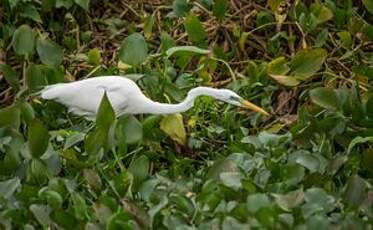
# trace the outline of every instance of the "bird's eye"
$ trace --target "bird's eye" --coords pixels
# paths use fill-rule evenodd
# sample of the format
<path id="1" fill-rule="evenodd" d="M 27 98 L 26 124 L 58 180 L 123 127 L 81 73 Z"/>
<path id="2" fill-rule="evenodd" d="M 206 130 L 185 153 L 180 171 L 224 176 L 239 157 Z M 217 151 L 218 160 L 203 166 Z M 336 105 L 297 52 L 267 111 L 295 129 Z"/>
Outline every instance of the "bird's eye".
<path id="1" fill-rule="evenodd" d="M 233 101 L 239 101 L 239 98 L 235 96 L 230 96 L 229 99 Z"/>

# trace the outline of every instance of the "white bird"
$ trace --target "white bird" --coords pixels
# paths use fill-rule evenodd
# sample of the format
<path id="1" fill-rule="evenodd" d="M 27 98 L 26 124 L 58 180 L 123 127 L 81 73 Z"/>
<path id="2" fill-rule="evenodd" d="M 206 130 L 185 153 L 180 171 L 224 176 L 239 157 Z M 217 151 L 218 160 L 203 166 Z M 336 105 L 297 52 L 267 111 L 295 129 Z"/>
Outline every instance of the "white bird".
<path id="1" fill-rule="evenodd" d="M 226 89 L 218 89 L 207 87 L 197 87 L 190 90 L 185 100 L 177 104 L 170 104 L 155 102 L 145 96 L 135 82 L 127 78 L 118 76 L 101 76 L 68 83 L 62 83 L 46 86 L 41 92 L 41 98 L 56 101 L 66 106 L 71 113 L 94 120 L 96 116 L 105 91 L 117 117 L 123 114 L 168 114 L 184 112 L 193 107 L 194 100 L 199 96 L 206 95 L 233 105 L 247 108 L 265 115 L 269 115 L 266 111 L 261 108 L 242 98 L 234 92 Z"/>

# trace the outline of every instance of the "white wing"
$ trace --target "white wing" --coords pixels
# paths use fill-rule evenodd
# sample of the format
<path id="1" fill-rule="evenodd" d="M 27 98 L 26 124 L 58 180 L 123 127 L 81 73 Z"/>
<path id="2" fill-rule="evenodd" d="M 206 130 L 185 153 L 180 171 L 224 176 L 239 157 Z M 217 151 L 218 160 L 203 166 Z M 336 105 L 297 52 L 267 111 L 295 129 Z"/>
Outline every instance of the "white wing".
<path id="1" fill-rule="evenodd" d="M 41 97 L 44 99 L 54 100 L 68 107 L 69 111 L 77 115 L 89 117 L 95 117 L 97 113 L 99 106 L 105 91 L 117 115 L 124 112 L 129 103 L 129 99 L 128 97 L 131 92 L 140 91 L 136 84 L 131 80 L 120 77 L 98 77 L 84 80 L 70 83 L 64 83 L 47 86 L 41 93 Z"/>

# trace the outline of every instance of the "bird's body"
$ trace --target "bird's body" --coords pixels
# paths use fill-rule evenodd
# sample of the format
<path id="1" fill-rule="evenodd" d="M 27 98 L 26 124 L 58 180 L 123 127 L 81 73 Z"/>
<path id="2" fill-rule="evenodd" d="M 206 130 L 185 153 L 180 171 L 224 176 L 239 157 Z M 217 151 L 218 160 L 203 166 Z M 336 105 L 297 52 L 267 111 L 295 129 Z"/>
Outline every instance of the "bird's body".
<path id="1" fill-rule="evenodd" d="M 191 108 L 196 97 L 203 95 L 211 96 L 215 98 L 237 106 L 247 107 L 256 111 L 268 115 L 265 111 L 258 107 L 244 100 L 232 91 L 224 89 L 217 89 L 206 87 L 198 87 L 191 90 L 185 100 L 178 104 L 169 104 L 154 102 L 145 96 L 135 82 L 127 78 L 118 76 L 105 76 L 103 77 L 96 77 L 69 83 L 61 83 L 48 86 L 41 91 L 41 98 L 49 100 L 54 100 L 66 106 L 71 113 L 81 116 L 94 119 L 98 111 L 99 106 L 105 92 L 117 116 L 124 114 L 141 114 L 145 113 L 154 114 L 166 114 L 183 112 Z"/>

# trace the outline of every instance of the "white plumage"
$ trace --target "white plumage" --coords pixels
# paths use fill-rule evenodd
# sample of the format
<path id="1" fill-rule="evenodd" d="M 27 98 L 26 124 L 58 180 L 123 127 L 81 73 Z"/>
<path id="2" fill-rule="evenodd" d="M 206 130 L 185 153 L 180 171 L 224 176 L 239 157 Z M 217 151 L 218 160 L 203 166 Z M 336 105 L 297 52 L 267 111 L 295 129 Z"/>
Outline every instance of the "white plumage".
<path id="1" fill-rule="evenodd" d="M 135 82 L 127 78 L 118 76 L 103 76 L 67 83 L 61 83 L 48 86 L 41 91 L 41 98 L 48 100 L 54 100 L 66 106 L 70 112 L 80 116 L 84 116 L 91 119 L 95 118 L 101 101 L 105 92 L 106 92 L 109 100 L 117 116 L 124 114 L 140 114 L 144 113 L 157 114 L 166 114 L 183 112 L 191 108 L 196 97 L 203 95 L 207 95 L 226 102 L 236 106 L 242 106 L 263 114 L 268 115 L 264 110 L 247 101 L 244 100 L 233 91 L 225 89 L 217 89 L 206 87 L 198 87 L 189 91 L 188 95 L 184 101 L 178 104 L 169 104 L 154 102 L 145 96 Z"/>

